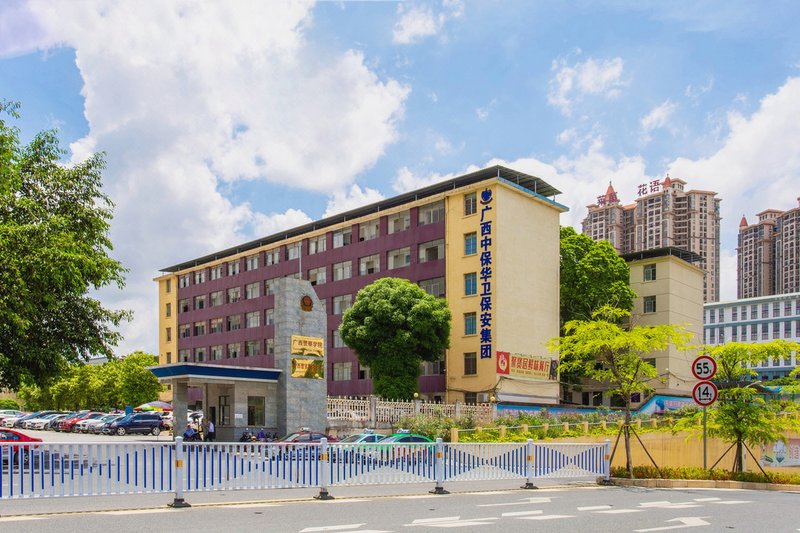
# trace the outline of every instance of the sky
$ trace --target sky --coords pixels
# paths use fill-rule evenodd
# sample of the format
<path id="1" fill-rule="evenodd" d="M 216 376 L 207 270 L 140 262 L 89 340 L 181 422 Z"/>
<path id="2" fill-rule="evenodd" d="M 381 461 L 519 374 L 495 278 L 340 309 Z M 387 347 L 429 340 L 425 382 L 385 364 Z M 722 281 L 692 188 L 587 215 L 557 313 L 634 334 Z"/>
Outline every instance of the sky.
<path id="1" fill-rule="evenodd" d="M 69 165 L 101 150 L 107 154 L 104 189 L 116 205 L 111 231 L 113 254 L 129 270 L 124 290 L 101 290 L 98 297 L 109 307 L 133 310 L 134 318 L 123 326 L 117 356 L 140 349 L 157 354 L 157 289 L 153 279 L 165 267 L 497 163 L 538 176 L 563 192 L 555 200 L 569 207 L 560 223 L 579 228 L 587 206 L 612 183 L 624 204 L 636 200 L 637 185 L 670 175 L 685 180 L 689 189 L 717 191 L 722 201 L 722 301 L 736 297 L 736 236 L 742 215 L 752 223 L 761 210 L 796 208 L 800 190 L 800 5 L 796 2 L 702 2 L 447 0 L 426 2 L 98 1 L 4 1 L 0 3 L 0 99 L 20 101 L 22 118 L 16 122 L 26 143 L 38 131 L 57 128 Z"/>

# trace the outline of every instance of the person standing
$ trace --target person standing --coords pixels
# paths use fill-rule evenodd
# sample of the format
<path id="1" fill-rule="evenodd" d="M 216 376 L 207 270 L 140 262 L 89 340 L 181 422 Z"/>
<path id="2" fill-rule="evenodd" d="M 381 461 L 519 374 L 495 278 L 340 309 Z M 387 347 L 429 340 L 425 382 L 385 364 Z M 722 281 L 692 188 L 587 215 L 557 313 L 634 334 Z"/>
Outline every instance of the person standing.
<path id="1" fill-rule="evenodd" d="M 207 442 L 215 441 L 215 426 L 212 420 L 209 420 L 207 428 L 206 439 Z"/>

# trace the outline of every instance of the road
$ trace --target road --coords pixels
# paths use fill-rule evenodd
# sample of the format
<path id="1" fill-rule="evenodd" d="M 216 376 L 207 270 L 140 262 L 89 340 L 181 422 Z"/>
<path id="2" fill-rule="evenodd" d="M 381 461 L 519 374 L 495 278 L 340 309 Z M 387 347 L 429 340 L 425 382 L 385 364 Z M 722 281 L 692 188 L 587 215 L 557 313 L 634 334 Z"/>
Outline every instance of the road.
<path id="1" fill-rule="evenodd" d="M 427 487 L 403 487 L 399 496 L 388 495 L 392 488 L 383 486 L 366 491 L 362 486 L 358 496 L 339 495 L 331 501 L 317 501 L 313 499 L 246 501 L 248 492 L 229 493 L 227 497 L 239 503 L 217 503 L 227 496 L 217 494 L 216 501 L 195 502 L 191 508 L 172 509 L 161 506 L 153 508 L 46 514 L 49 502 L 39 501 L 40 514 L 0 517 L 0 530 L 41 533 L 79 530 L 83 533 L 107 532 L 112 526 L 115 532 L 141 531 L 146 527 L 208 532 L 249 532 L 262 530 L 305 533 L 332 531 L 350 533 L 431 532 L 453 530 L 506 533 L 519 531 L 554 532 L 649 532 L 694 529 L 705 531 L 744 531 L 799 532 L 798 510 L 800 492 L 777 492 L 710 489 L 653 489 L 587 486 L 550 488 L 535 490 L 501 490 L 433 495 L 426 493 Z M 187 500 L 204 499 L 198 494 L 187 493 Z M 128 505 L 135 504 L 135 497 L 128 497 Z M 76 509 L 84 505 L 74 499 Z"/>

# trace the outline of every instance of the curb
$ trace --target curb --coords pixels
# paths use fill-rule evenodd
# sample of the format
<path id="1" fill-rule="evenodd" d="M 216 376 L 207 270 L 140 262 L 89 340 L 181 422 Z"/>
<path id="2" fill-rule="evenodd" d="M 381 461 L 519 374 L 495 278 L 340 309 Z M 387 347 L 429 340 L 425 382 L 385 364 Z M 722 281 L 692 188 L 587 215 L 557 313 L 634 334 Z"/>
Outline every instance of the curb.
<path id="1" fill-rule="evenodd" d="M 628 487 L 659 488 L 707 488 L 780 491 L 800 492 L 800 485 L 747 482 L 720 480 L 697 480 L 675 479 L 639 479 L 617 478 L 611 477 L 609 483 L 614 485 Z"/>

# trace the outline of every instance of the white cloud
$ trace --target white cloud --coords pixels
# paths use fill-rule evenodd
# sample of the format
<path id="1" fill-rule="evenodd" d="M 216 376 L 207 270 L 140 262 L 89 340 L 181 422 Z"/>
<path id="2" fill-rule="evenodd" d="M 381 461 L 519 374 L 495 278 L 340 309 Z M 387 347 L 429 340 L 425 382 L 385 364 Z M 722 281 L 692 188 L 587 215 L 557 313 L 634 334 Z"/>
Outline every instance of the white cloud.
<path id="1" fill-rule="evenodd" d="M 620 56 L 612 59 L 602 60 L 588 59 L 584 62 L 569 66 L 564 58 L 553 61 L 551 69 L 555 74 L 549 85 L 548 102 L 559 109 L 564 115 L 570 115 L 575 102 L 582 100 L 585 95 L 601 95 L 608 99 L 618 97 L 622 87 L 626 86 L 628 82 L 622 78 L 624 67 L 624 63 Z"/>
<path id="2" fill-rule="evenodd" d="M 326 217 L 340 213 L 377 202 L 385 198 L 379 191 L 369 188 L 363 189 L 354 183 L 347 191 L 334 193 L 328 202 L 326 211 L 323 216 Z"/>
<path id="3" fill-rule="evenodd" d="M 487 120 L 497 103 L 496 99 L 492 99 L 486 107 L 476 109 L 476 114 L 479 120 L 483 121 Z"/>
<path id="4" fill-rule="evenodd" d="M 399 3 L 396 13 L 401 16 L 393 28 L 393 43 L 398 44 L 412 44 L 420 41 L 427 37 L 438 34 L 446 22 L 463 15 L 463 3 L 459 0 L 444 0 L 440 10 L 436 12 L 428 6 Z"/>
<path id="5" fill-rule="evenodd" d="M 707 81 L 706 84 L 696 87 L 690 84 L 686 88 L 684 93 L 686 97 L 692 100 L 696 101 L 702 96 L 708 93 L 713 89 L 714 83 L 714 77 L 710 76 Z"/>
<path id="6" fill-rule="evenodd" d="M 396 138 L 409 88 L 391 79 L 379 79 L 359 52 L 322 50 L 305 41 L 305 31 L 311 22 L 310 2 L 274 3 L 238 2 L 233 10 L 226 2 L 178 2 L 152 4 L 145 10 L 128 3 L 104 2 L 55 3 L 34 0 L 27 6 L 42 34 L 24 46 L 49 46 L 56 42 L 75 49 L 76 61 L 83 80 L 84 112 L 90 132 L 71 146 L 76 161 L 99 149 L 108 152 L 108 167 L 104 175 L 105 189 L 117 205 L 111 232 L 115 255 L 130 271 L 124 294 L 103 292 L 106 305 L 131 307 L 136 313 L 133 323 L 123 329 L 125 340 L 118 353 L 141 349 L 156 350 L 156 309 L 152 279 L 162 267 L 249 239 L 310 221 L 308 215 L 298 210 L 266 214 L 257 212 L 249 204 L 232 202 L 225 193 L 240 180 L 262 180 L 279 186 L 317 192 L 347 190 L 357 175 L 372 166 Z M 359 196 L 350 191 L 346 196 L 333 195 L 332 204 L 371 200 L 377 193 L 367 190 Z"/>
<path id="7" fill-rule="evenodd" d="M 425 187 L 429 185 L 451 179 L 461 174 L 457 173 L 440 174 L 436 173 L 425 175 L 416 174 L 407 167 L 401 167 L 398 171 L 393 181 L 392 187 L 397 193 L 401 193 Z M 471 167 L 476 170 L 478 167 Z"/>
<path id="8" fill-rule="evenodd" d="M 453 152 L 453 147 L 451 142 L 443 137 L 440 137 L 435 140 L 434 145 L 435 150 L 441 154 L 445 155 Z"/>
<path id="9" fill-rule="evenodd" d="M 679 106 L 668 99 L 658 106 L 654 108 L 645 116 L 639 121 L 642 129 L 642 140 L 646 143 L 651 140 L 650 134 L 653 130 L 663 128 L 667 125 L 670 117 Z"/>

